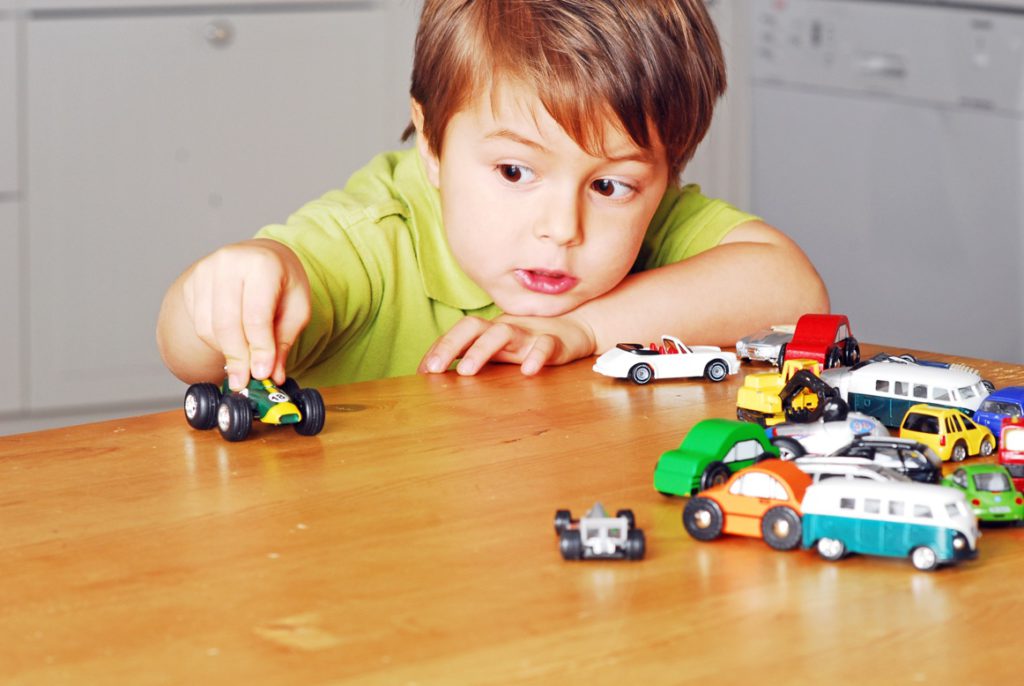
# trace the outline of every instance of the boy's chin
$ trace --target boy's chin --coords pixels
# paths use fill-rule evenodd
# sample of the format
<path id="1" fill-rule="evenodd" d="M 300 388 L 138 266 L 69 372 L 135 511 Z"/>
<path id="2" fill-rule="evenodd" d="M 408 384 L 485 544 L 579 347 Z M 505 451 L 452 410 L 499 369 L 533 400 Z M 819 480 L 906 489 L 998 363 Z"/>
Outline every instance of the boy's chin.
<path id="1" fill-rule="evenodd" d="M 504 315 L 517 316 L 556 317 L 567 313 L 573 310 L 581 304 L 577 298 L 572 298 L 539 294 L 532 294 L 511 299 L 506 304 L 496 299 L 496 303 Z"/>

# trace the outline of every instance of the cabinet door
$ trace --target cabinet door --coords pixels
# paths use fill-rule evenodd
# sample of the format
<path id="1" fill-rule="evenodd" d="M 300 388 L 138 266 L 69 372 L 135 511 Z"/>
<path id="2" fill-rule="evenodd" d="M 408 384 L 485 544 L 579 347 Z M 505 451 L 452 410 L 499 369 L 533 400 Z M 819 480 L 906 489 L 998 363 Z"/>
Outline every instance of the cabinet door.
<path id="1" fill-rule="evenodd" d="M 15 30 L 11 0 L 0 0 L 0 198 L 10 194 L 17 190 L 16 164 L 17 160 L 16 133 L 17 92 L 16 87 L 16 51 Z"/>
<path id="2" fill-rule="evenodd" d="M 20 321 L 20 278 L 19 263 L 21 256 L 17 210 L 18 203 L 0 200 L 0 286 L 0 413 L 21 410 L 24 387 L 23 383 L 21 335 L 22 327 Z"/>
<path id="3" fill-rule="evenodd" d="M 356 3 L 331 11 L 235 14 L 224 16 L 110 16 L 30 19 L 27 30 L 28 214 L 31 255 L 31 407 L 180 399 L 183 388 L 162 366 L 154 341 L 155 322 L 163 292 L 184 267 L 221 244 L 250 237 L 262 225 L 280 221 L 305 202 L 342 183 L 375 153 L 395 147 L 408 118 L 408 84 L 415 19 L 411 2 L 400 15 L 374 3 Z"/>

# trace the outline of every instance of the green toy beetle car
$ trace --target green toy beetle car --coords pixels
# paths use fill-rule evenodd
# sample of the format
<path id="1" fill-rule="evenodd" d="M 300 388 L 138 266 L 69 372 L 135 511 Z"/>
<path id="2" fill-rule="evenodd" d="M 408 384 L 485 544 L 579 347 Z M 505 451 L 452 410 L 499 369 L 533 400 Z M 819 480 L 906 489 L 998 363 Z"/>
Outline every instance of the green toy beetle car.
<path id="1" fill-rule="evenodd" d="M 986 463 L 960 466 L 950 475 L 943 479 L 942 485 L 952 487 L 963 492 L 969 505 L 979 520 L 985 522 L 994 522 L 1009 521 L 1020 523 L 1024 520 L 1024 496 L 1015 488 L 1014 483 L 1007 469 L 1002 465 Z"/>
<path id="2" fill-rule="evenodd" d="M 698 422 L 686 436 L 679 448 L 667 451 L 661 455 L 654 473 L 654 486 L 657 491 L 665 495 L 687 496 L 725 482 L 733 473 L 764 459 L 780 457 L 780 450 L 769 442 L 763 428 L 758 424 L 727 419 L 712 418 Z"/>
<path id="3" fill-rule="evenodd" d="M 192 384 L 187 390 L 184 401 L 184 412 L 189 425 L 196 429 L 207 430 L 217 426 L 223 438 L 233 442 L 244 440 L 249 434 L 254 420 L 273 425 L 291 424 L 297 433 L 308 436 L 316 435 L 323 429 L 325 418 L 324 402 L 319 392 L 313 388 L 301 389 L 295 381 L 289 378 L 281 389 L 268 379 L 263 380 L 251 379 L 247 387 L 238 393 L 231 392 L 226 379 L 219 388 L 213 383 Z"/>

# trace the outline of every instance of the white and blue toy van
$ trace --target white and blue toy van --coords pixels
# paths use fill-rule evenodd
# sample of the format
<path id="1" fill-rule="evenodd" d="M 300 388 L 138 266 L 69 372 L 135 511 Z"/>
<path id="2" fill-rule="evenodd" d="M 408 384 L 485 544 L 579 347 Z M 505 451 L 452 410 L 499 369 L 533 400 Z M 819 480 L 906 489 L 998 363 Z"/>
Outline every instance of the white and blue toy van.
<path id="1" fill-rule="evenodd" d="M 892 481 L 884 482 L 864 480 L 830 479 L 808 487 L 803 500 L 803 547 L 816 549 L 823 558 L 834 561 L 852 553 L 909 558 L 917 569 L 926 570 L 976 557 L 979 532 L 977 520 L 962 494 L 954 489 L 937 485 Z"/>

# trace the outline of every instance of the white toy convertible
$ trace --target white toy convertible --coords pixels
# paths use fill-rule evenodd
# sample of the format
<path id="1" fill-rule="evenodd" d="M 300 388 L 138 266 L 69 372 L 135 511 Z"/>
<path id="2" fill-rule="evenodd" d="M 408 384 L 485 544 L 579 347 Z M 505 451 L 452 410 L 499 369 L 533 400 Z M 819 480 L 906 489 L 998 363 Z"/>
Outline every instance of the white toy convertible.
<path id="1" fill-rule="evenodd" d="M 739 370 L 739 362 L 735 353 L 722 351 L 718 346 L 687 346 L 675 337 L 664 334 L 660 345 L 653 343 L 647 348 L 637 343 L 621 343 L 598 358 L 593 367 L 595 372 L 615 378 L 627 378 L 638 384 L 645 384 L 654 379 L 690 377 L 704 377 L 711 381 L 719 382 Z"/>

